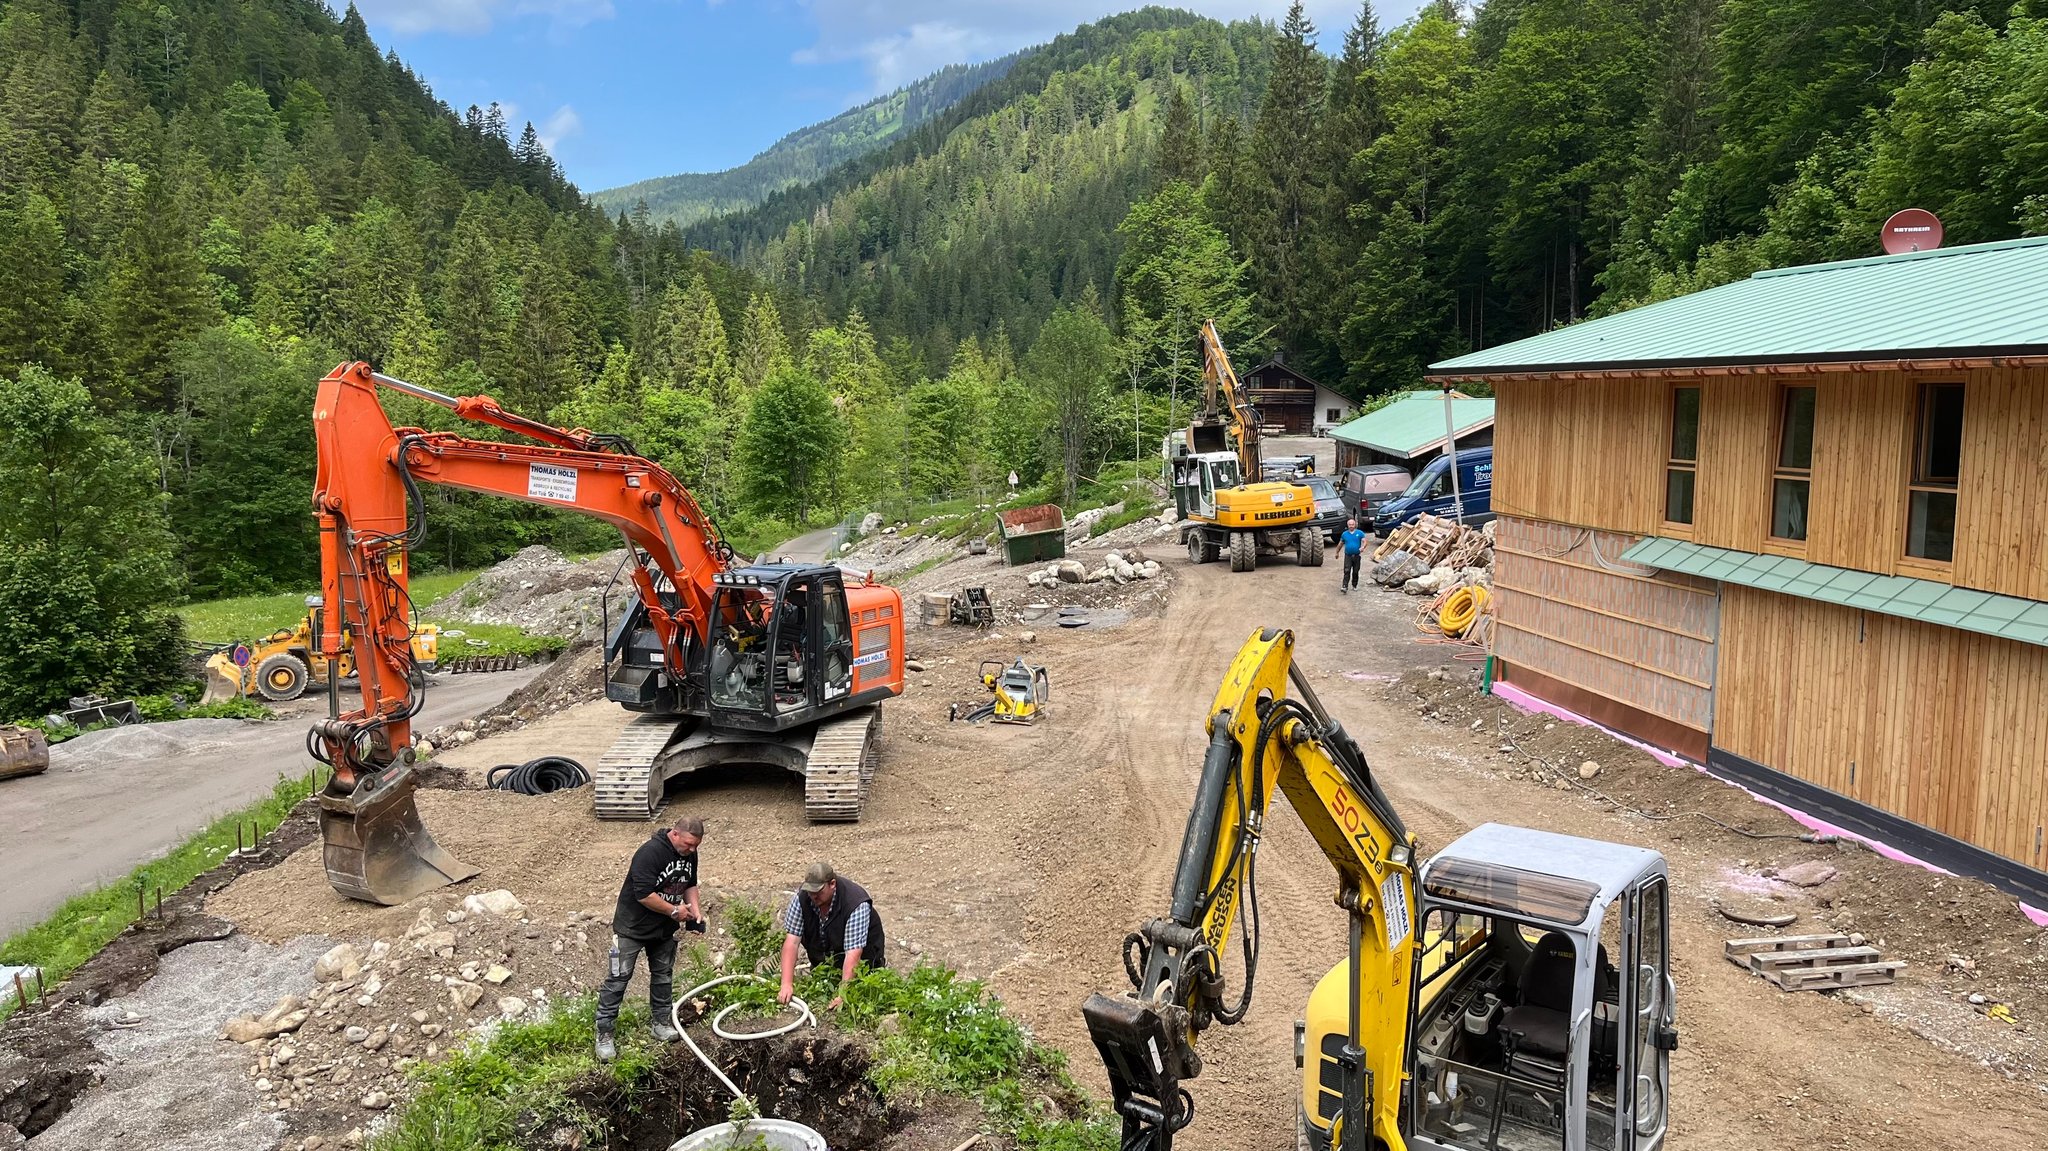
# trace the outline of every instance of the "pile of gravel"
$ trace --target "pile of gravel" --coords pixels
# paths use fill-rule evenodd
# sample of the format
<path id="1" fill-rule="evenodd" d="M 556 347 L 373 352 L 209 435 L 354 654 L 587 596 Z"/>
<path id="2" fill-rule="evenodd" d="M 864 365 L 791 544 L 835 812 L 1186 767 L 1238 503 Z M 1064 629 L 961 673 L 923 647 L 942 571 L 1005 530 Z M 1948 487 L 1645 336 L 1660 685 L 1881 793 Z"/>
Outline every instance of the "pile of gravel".
<path id="1" fill-rule="evenodd" d="M 519 626 L 529 632 L 573 639 L 594 637 L 600 629 L 602 595 L 624 556 L 621 548 L 579 563 L 570 561 L 552 549 L 537 545 L 525 548 L 422 610 L 425 617 L 445 624 L 478 623 Z M 443 659 L 462 654 L 461 640 L 443 640 Z M 622 580 L 615 604 L 630 594 L 630 586 Z"/>

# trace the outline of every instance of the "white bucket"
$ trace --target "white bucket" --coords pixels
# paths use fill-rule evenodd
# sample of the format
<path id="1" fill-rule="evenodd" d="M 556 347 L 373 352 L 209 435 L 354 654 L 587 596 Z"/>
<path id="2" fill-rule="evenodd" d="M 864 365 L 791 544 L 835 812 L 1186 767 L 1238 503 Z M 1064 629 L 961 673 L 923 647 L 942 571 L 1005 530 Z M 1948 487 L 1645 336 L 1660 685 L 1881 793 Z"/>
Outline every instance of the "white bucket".
<path id="1" fill-rule="evenodd" d="M 671 1145 L 669 1151 L 721 1151 L 739 1145 L 750 1145 L 757 1139 L 772 1151 L 828 1151 L 827 1143 L 820 1133 L 802 1124 L 771 1118 L 749 1120 L 743 1127 L 732 1123 L 725 1123 L 702 1129 Z"/>

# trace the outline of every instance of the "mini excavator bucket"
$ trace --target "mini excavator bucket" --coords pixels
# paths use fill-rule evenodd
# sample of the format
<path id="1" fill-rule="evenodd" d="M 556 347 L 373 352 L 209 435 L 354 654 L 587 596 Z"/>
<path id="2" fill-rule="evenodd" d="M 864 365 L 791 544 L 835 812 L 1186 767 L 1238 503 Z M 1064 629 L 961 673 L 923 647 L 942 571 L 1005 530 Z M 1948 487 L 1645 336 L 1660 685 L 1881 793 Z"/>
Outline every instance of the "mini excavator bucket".
<path id="1" fill-rule="evenodd" d="M 324 867 L 332 888 L 346 896 L 378 904 L 398 905 L 429 891 L 474 877 L 480 870 L 463 863 L 438 844 L 422 824 L 413 799 L 417 784 L 410 764 L 358 777 L 355 788 L 346 788 L 331 779 L 319 797 Z"/>

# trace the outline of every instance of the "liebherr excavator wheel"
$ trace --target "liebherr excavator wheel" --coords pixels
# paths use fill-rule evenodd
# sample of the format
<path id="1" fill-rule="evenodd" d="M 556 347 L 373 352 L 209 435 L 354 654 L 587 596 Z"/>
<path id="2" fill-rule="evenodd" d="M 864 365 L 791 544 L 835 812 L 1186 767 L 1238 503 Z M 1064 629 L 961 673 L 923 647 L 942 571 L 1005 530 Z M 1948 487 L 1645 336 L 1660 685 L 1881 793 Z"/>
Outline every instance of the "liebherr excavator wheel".
<path id="1" fill-rule="evenodd" d="M 1254 570 L 1256 565 L 1257 543 L 1256 533 L 1249 531 L 1238 531 L 1231 533 L 1229 546 L 1230 554 L 1230 567 L 1233 572 L 1244 572 Z"/>
<path id="2" fill-rule="evenodd" d="M 1296 547 L 1297 565 L 1307 567 L 1322 567 L 1324 552 L 1324 540 L 1320 528 L 1305 527 L 1297 530 Z"/>

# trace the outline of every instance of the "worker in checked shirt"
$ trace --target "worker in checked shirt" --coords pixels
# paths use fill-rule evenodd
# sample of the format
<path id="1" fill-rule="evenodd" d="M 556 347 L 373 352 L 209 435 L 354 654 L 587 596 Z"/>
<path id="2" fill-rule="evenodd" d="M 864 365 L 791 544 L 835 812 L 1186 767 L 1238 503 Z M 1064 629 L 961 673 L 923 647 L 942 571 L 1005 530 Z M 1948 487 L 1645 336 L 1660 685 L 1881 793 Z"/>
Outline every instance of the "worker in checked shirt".
<path id="1" fill-rule="evenodd" d="M 811 865 L 800 890 L 794 895 L 782 918 L 786 935 L 781 958 L 781 983 L 778 1001 L 786 1004 L 793 995 L 796 958 L 800 945 L 813 967 L 836 966 L 841 974 L 841 993 L 830 1002 L 833 1009 L 842 1007 L 844 987 L 856 977 L 860 965 L 876 968 L 886 967 L 886 942 L 882 921 L 866 890 L 852 881 L 838 876 L 829 861 Z"/>

